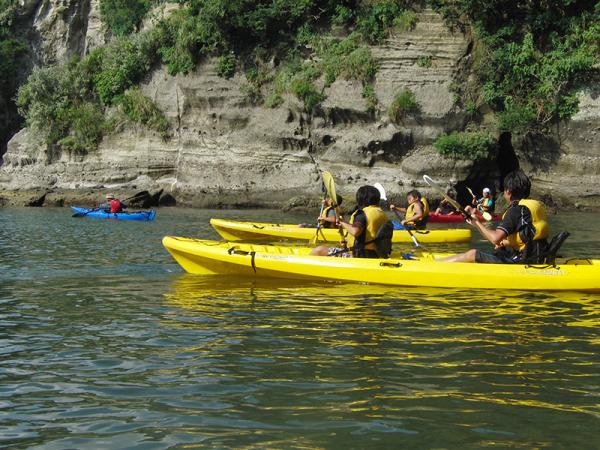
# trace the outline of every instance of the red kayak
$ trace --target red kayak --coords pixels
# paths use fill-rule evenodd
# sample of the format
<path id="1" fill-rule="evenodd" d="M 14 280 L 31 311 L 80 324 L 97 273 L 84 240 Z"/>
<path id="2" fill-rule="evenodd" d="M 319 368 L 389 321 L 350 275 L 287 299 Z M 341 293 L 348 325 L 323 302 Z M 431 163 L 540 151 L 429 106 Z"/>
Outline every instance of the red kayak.
<path id="1" fill-rule="evenodd" d="M 429 222 L 434 223 L 459 223 L 464 221 L 463 215 L 459 214 L 443 214 L 429 213 L 428 217 Z M 498 214 L 492 214 L 492 221 L 501 221 L 502 216 Z M 480 220 L 483 221 L 483 217 L 478 214 Z"/>

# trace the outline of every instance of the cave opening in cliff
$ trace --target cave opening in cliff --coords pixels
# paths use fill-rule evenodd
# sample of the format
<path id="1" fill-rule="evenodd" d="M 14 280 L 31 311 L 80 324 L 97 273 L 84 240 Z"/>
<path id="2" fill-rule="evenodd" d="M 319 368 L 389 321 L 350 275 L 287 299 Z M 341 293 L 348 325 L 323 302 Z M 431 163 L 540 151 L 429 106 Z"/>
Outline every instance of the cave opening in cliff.
<path id="1" fill-rule="evenodd" d="M 511 133 L 505 132 L 500 135 L 498 143 L 499 145 L 499 149 L 497 157 L 497 164 L 500 178 L 499 181 L 499 188 L 501 192 L 504 189 L 503 182 L 505 176 L 509 173 L 519 168 L 519 161 L 512 145 L 512 138 Z"/>

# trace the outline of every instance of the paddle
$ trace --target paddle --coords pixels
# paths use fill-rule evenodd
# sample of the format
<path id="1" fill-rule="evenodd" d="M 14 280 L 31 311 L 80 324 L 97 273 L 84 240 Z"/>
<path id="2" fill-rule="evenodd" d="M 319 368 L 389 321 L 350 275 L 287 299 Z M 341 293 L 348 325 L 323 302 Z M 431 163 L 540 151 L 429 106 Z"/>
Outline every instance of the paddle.
<path id="1" fill-rule="evenodd" d="M 340 208 L 337 202 L 337 196 L 336 192 L 335 183 L 332 174 L 328 171 L 323 171 L 323 181 L 329 197 L 332 203 L 338 219 L 341 217 Z M 341 239 L 341 243 L 345 248 L 345 239 L 341 225 L 338 229 Z"/>
<path id="2" fill-rule="evenodd" d="M 380 200 L 386 201 L 387 203 L 387 198 L 385 190 L 381 184 L 380 183 L 376 183 L 373 185 L 380 193 Z"/>
<path id="3" fill-rule="evenodd" d="M 486 222 L 487 221 L 491 221 L 492 219 L 492 217 L 490 213 L 482 210 L 479 210 L 479 211 Z M 466 188 L 475 200 L 477 201 L 477 198 L 473 192 L 469 187 L 466 187 Z"/>
<path id="4" fill-rule="evenodd" d="M 319 232 L 322 227 L 322 224 L 321 217 L 323 213 L 324 208 L 325 196 L 325 185 L 323 180 L 322 183 L 322 190 L 323 196 L 320 209 L 319 218 L 317 222 L 317 226 L 315 234 L 315 236 L 310 239 L 309 243 L 312 247 L 312 245 L 316 245 L 318 241 L 318 236 Z"/>
<path id="5" fill-rule="evenodd" d="M 472 220 L 471 216 L 470 216 L 458 202 L 446 194 L 446 193 L 440 186 L 435 183 L 433 179 L 427 175 L 422 175 L 425 182 L 442 196 L 446 199 L 447 202 L 455 208 L 459 212 L 468 220 Z"/>
<path id="6" fill-rule="evenodd" d="M 470 194 L 471 194 L 473 199 L 477 200 L 477 198 L 476 196 L 473 192 L 469 187 L 466 187 L 466 188 Z"/>
<path id="7" fill-rule="evenodd" d="M 97 208 L 91 209 L 84 212 L 77 212 L 73 214 L 72 213 L 72 217 L 83 217 L 92 212 L 98 211 L 102 208 Z"/>
<path id="8" fill-rule="evenodd" d="M 387 196 L 385 190 L 381 184 L 376 182 L 373 186 L 380 192 L 380 198 L 385 201 L 387 201 Z M 412 233 L 412 232 L 408 227 L 404 226 L 404 229 L 407 231 L 411 238 L 414 244 L 417 248 L 420 247 L 420 244 L 416 238 Z M 394 209 L 392 210 L 399 220 L 401 221 L 402 219 L 398 212 Z"/>

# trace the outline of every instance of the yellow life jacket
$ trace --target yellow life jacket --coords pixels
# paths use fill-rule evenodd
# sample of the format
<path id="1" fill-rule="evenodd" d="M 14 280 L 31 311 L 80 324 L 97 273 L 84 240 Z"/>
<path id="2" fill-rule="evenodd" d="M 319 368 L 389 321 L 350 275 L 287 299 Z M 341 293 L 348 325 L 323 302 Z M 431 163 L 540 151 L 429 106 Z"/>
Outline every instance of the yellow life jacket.
<path id="1" fill-rule="evenodd" d="M 364 248 L 366 250 L 376 250 L 376 245 L 373 241 L 376 237 L 381 226 L 386 223 L 389 219 L 386 213 L 378 206 L 368 206 L 362 209 L 366 216 L 367 221 L 366 228 L 363 233 L 363 235 L 357 238 L 348 233 L 348 244 L 350 248 L 355 247 L 356 241 L 367 243 Z M 361 210 L 359 209 L 353 213 L 350 219 L 350 223 L 353 224 L 355 216 Z"/>
<path id="2" fill-rule="evenodd" d="M 537 240 L 546 238 L 549 234 L 549 226 L 544 205 L 539 201 L 531 199 L 523 199 L 518 202 L 518 206 L 524 206 L 531 212 L 531 224 L 533 228 L 534 235 L 532 240 Z M 521 251 L 525 249 L 527 242 L 524 242 L 522 234 L 523 229 L 528 225 L 524 223 L 522 228 L 507 237 L 508 242 L 511 247 L 517 250 Z M 504 217 L 508 211 L 502 216 Z"/>
<path id="3" fill-rule="evenodd" d="M 416 228 L 422 227 L 426 224 L 429 213 L 429 205 L 427 199 L 422 196 L 420 200 L 423 206 L 423 217 L 416 223 L 410 220 L 415 214 L 415 210 L 414 212 L 416 201 L 408 206 L 405 216 L 405 220 L 411 225 L 412 225 Z"/>
<path id="4" fill-rule="evenodd" d="M 329 210 L 330 211 L 336 209 L 332 206 L 327 206 L 329 207 L 324 208 L 322 214 L 320 215 L 320 219 L 324 219 L 328 217 Z M 323 228 L 335 228 L 335 223 L 330 222 L 326 221 L 323 221 L 322 224 Z"/>

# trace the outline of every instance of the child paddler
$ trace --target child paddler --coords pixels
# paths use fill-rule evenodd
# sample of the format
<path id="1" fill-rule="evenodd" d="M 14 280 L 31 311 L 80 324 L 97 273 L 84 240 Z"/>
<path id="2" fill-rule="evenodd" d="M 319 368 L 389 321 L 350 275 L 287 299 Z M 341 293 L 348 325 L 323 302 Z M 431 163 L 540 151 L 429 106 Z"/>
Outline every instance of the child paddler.
<path id="1" fill-rule="evenodd" d="M 418 230 L 425 229 L 429 213 L 429 208 L 428 201 L 421 194 L 418 190 L 413 190 L 408 192 L 406 197 L 408 205 L 408 208 L 396 207 L 394 204 L 390 205 L 390 209 L 405 213 L 405 219 L 401 221 L 402 225 L 410 229 L 416 229 Z"/>
<path id="2" fill-rule="evenodd" d="M 325 206 L 318 220 L 323 228 L 336 228 L 337 216 L 332 199 L 328 197 L 324 201 Z M 336 194 L 337 206 L 341 206 L 343 200 L 342 195 Z"/>
<path id="3" fill-rule="evenodd" d="M 474 249 L 449 257 L 440 259 L 440 261 L 453 262 L 506 263 L 536 263 L 543 255 L 548 245 L 546 239 L 549 233 L 549 227 L 544 206 L 541 202 L 529 198 L 531 186 L 530 180 L 522 170 L 518 169 L 506 175 L 504 182 L 504 189 L 503 196 L 510 206 L 506 211 L 500 224 L 496 229 L 488 229 L 480 221 L 476 213 L 477 209 L 469 206 L 465 209 L 471 216 L 469 222 L 489 241 L 494 245 L 495 253 L 488 253 Z"/>
<path id="4" fill-rule="evenodd" d="M 482 197 L 479 199 L 473 198 L 472 204 L 478 208 L 480 212 L 484 212 L 493 213 L 494 211 L 494 202 L 491 196 L 491 190 L 487 187 L 485 187 L 482 192 Z"/>
<path id="5" fill-rule="evenodd" d="M 391 250 L 391 239 L 393 228 L 386 213 L 380 208 L 380 192 L 373 186 L 368 185 L 358 188 L 356 195 L 357 209 L 350 218 L 348 223 L 340 217 L 335 225 L 343 228 L 348 234 L 348 247 L 335 247 L 319 246 L 312 250 L 311 255 L 345 257 L 373 258 L 388 257 Z"/>

